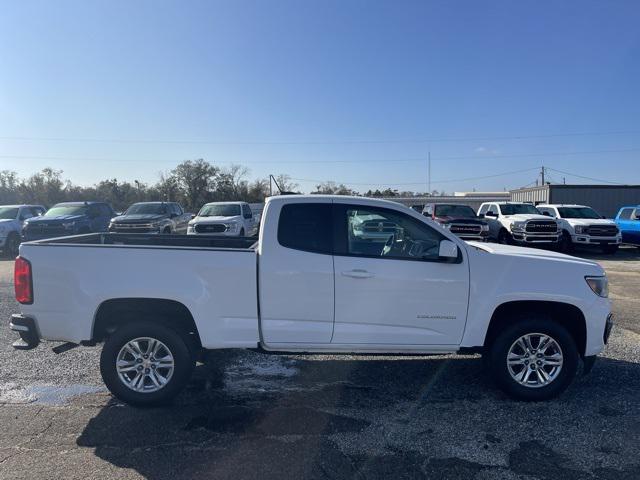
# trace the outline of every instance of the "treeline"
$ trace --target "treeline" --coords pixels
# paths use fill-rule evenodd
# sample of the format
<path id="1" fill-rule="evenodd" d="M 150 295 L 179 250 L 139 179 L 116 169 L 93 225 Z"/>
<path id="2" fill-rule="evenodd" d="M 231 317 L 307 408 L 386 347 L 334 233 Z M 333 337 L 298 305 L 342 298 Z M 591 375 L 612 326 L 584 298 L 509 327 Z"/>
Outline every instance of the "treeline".
<path id="1" fill-rule="evenodd" d="M 249 169 L 242 166 L 218 167 L 202 159 L 184 161 L 169 172 L 160 174 L 157 182 L 152 184 L 136 181 L 122 181 L 115 178 L 103 180 L 90 187 L 76 185 L 63 177 L 63 171 L 47 168 L 26 178 L 20 178 L 15 171 L 7 170 L 0 171 L 0 204 L 39 204 L 49 207 L 56 203 L 67 201 L 99 200 L 109 202 L 115 210 L 123 210 L 133 203 L 144 201 L 178 201 L 189 211 L 197 211 L 205 202 L 241 200 L 253 203 L 263 202 L 270 192 L 269 178 L 248 180 Z M 401 192 L 391 189 L 368 191 L 363 194 L 335 182 L 325 182 L 316 186 L 316 190 L 310 193 L 386 197 L 400 196 L 408 197 L 421 195 L 413 192 Z M 284 191 L 299 192 L 299 186 L 286 174 L 281 174 L 275 177 L 278 186 Z M 278 192 L 274 183 L 274 195 Z"/>

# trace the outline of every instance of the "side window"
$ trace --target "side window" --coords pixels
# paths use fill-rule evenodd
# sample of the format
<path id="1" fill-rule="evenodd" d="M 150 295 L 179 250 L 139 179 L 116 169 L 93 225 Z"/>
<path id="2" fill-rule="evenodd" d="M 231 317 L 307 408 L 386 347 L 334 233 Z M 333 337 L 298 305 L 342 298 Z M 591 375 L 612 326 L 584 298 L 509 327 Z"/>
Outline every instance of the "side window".
<path id="1" fill-rule="evenodd" d="M 478 213 L 479 214 L 484 214 L 488 211 L 489 205 L 487 204 L 483 204 L 480 209 Z"/>
<path id="2" fill-rule="evenodd" d="M 176 203 L 174 206 L 176 214 L 180 216 L 184 214 L 184 211 L 180 205 Z"/>
<path id="3" fill-rule="evenodd" d="M 538 207 L 538 209 L 543 215 L 551 217 L 555 217 L 555 212 L 550 208 L 542 207 Z"/>
<path id="4" fill-rule="evenodd" d="M 32 217 L 44 215 L 45 211 L 42 207 L 31 207 L 31 215 Z"/>
<path id="5" fill-rule="evenodd" d="M 403 213 L 389 209 L 350 205 L 345 207 L 346 221 L 346 249 L 346 255 L 399 259 L 422 260 L 439 260 L 439 244 L 445 237 L 434 229 L 420 221 Z"/>
<path id="6" fill-rule="evenodd" d="M 622 220 L 627 220 L 631 219 L 633 210 L 632 208 L 625 208 L 620 212 L 619 219 Z"/>
<path id="7" fill-rule="evenodd" d="M 101 212 L 101 211 L 98 204 L 90 204 L 87 211 L 89 217 L 94 218 L 100 216 Z"/>
<path id="8" fill-rule="evenodd" d="M 431 217 L 433 214 L 433 207 L 432 205 L 428 205 L 424 207 L 423 215 Z"/>
<path id="9" fill-rule="evenodd" d="M 294 203 L 284 205 L 280 213 L 278 228 L 278 241 L 280 245 L 289 248 L 323 254 L 333 254 L 333 236 L 332 205 L 328 203 Z"/>
<path id="10" fill-rule="evenodd" d="M 632 218 L 636 220 L 640 220 L 640 208 L 637 208 L 634 213 L 633 217 Z"/>
<path id="11" fill-rule="evenodd" d="M 20 209 L 19 213 L 18 220 L 25 220 L 31 218 L 35 216 L 31 208 L 27 207 Z"/>
<path id="12" fill-rule="evenodd" d="M 488 210 L 488 212 L 494 213 L 496 216 L 499 215 L 499 210 L 497 205 L 495 204 L 490 204 Z"/>
<path id="13" fill-rule="evenodd" d="M 103 217 L 110 217 L 112 214 L 111 208 L 108 205 L 104 204 L 99 204 L 99 208 L 100 216 Z"/>

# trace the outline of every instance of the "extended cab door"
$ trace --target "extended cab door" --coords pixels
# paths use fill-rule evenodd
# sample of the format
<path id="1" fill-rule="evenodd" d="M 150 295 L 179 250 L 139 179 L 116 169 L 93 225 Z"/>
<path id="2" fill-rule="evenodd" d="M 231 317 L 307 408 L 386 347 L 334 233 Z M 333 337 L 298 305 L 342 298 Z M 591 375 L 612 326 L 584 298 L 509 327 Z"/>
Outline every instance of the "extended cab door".
<path id="1" fill-rule="evenodd" d="M 269 202 L 265 212 L 267 221 L 263 223 L 259 251 L 259 303 L 262 340 L 268 347 L 280 344 L 328 344 L 331 340 L 334 317 L 334 275 L 332 249 L 332 204 L 322 199 L 303 199 L 298 203 L 291 197 L 287 197 L 287 201 L 275 200 Z"/>
<path id="2" fill-rule="evenodd" d="M 447 238 L 439 231 L 407 213 L 398 210 L 361 205 L 335 203 L 334 208 L 336 219 L 336 240 L 334 261 L 335 271 L 335 320 L 332 344 L 407 345 L 457 345 L 461 340 L 466 321 L 469 289 L 469 269 L 466 253 L 461 250 L 458 260 L 443 261 L 439 256 L 440 242 Z"/>

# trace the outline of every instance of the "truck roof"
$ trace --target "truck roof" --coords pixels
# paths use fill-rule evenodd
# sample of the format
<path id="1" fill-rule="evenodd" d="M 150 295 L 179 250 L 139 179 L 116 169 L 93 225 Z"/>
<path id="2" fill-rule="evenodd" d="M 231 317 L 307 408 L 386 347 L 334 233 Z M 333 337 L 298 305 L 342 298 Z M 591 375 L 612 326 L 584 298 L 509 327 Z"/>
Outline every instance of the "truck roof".
<path id="1" fill-rule="evenodd" d="M 0 205 L 0 208 L 12 208 L 31 207 L 40 207 L 44 208 L 44 206 L 36 204 L 14 204 L 12 205 Z"/>
<path id="2" fill-rule="evenodd" d="M 579 208 L 592 208 L 590 207 L 585 205 L 573 204 L 538 204 L 540 205 L 536 205 L 536 207 L 560 207 Z"/>
<path id="3" fill-rule="evenodd" d="M 56 205 L 67 205 L 71 206 L 80 205 L 103 204 L 106 204 L 106 202 L 94 201 L 77 201 L 75 202 L 62 202 L 54 204 Z"/>
<path id="4" fill-rule="evenodd" d="M 322 203 L 321 201 L 329 202 L 350 203 L 355 203 L 376 206 L 380 206 L 380 205 L 392 207 L 395 209 L 406 209 L 405 205 L 395 202 L 378 198 L 340 195 L 331 195 L 311 194 L 299 195 L 295 195 L 281 195 L 269 197 L 266 199 L 266 203 L 271 203 L 275 202 L 282 203 L 300 203 L 300 201 L 312 201 L 318 203 Z"/>

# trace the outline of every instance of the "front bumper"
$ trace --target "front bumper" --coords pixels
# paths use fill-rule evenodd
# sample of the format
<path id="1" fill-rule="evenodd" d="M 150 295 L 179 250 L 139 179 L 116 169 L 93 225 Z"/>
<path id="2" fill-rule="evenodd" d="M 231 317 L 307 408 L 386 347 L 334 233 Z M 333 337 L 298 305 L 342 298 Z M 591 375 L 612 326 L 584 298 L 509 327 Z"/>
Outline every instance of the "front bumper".
<path id="1" fill-rule="evenodd" d="M 17 349 L 24 350 L 29 350 L 37 347 L 40 342 L 40 338 L 35 321 L 33 318 L 20 314 L 12 314 L 9 326 L 11 330 L 16 332 L 20 335 L 20 339 L 14 342 L 12 346 Z"/>
<path id="2" fill-rule="evenodd" d="M 572 237 L 572 242 L 577 244 L 586 245 L 598 246 L 603 245 L 619 245 L 623 242 L 621 236 L 603 237 L 597 237 L 581 234 L 573 234 Z"/>
<path id="3" fill-rule="evenodd" d="M 512 237 L 515 242 L 528 244 L 539 243 L 545 243 L 550 244 L 557 243 L 560 238 L 560 233 L 536 233 L 528 232 L 524 230 L 512 230 L 511 233 Z"/>

